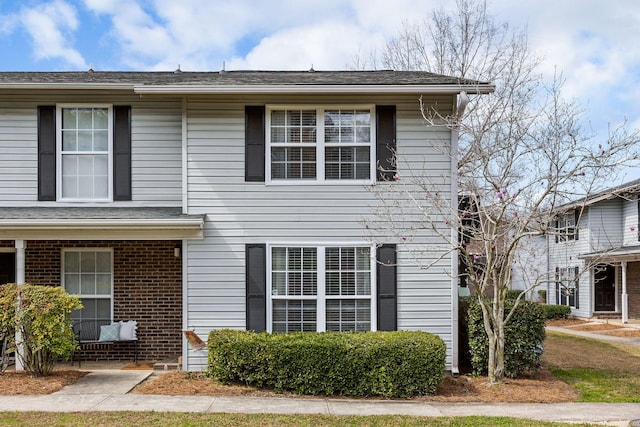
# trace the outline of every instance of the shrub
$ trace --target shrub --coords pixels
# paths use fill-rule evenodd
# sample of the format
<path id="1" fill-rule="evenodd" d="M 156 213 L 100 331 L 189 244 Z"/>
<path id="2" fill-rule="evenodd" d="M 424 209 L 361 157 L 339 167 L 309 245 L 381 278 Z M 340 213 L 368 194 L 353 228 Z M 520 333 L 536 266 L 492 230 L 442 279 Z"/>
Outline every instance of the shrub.
<path id="1" fill-rule="evenodd" d="M 459 354 L 458 366 L 460 373 L 471 373 L 473 369 L 471 362 L 471 356 L 469 344 L 468 321 L 468 311 L 470 306 L 475 299 L 475 297 L 467 296 L 463 296 L 458 298 L 458 356 Z"/>
<path id="2" fill-rule="evenodd" d="M 507 290 L 506 293 L 506 299 L 517 299 L 523 291 L 521 290 Z M 524 300 L 524 297 L 520 299 Z"/>
<path id="3" fill-rule="evenodd" d="M 546 304 L 548 305 L 543 305 L 543 308 L 545 319 L 551 320 L 552 319 L 565 319 L 569 317 L 571 313 L 571 307 L 564 305 L 550 305 Z"/>
<path id="4" fill-rule="evenodd" d="M 446 348 L 443 340 L 429 333 L 403 331 L 393 332 L 341 333 L 337 332 L 276 334 L 256 333 L 248 331 L 219 330 L 209 333 L 208 344 L 209 357 L 207 375 L 226 383 L 242 383 L 258 387 L 304 394 L 315 394 L 360 396 L 406 397 L 433 393 L 443 378 Z"/>
<path id="5" fill-rule="evenodd" d="M 545 334 L 545 320 L 541 305 L 526 301 L 520 301 L 513 316 L 505 326 L 505 376 L 515 378 L 529 371 L 539 369 L 541 365 L 541 359 Z M 488 364 L 488 337 L 484 328 L 482 310 L 478 301 L 474 300 L 469 307 L 469 343 L 474 374 L 486 375 Z M 507 299 L 505 303 L 505 314 L 513 307 L 514 301 Z"/>
<path id="6" fill-rule="evenodd" d="M 79 298 L 68 295 L 61 287 L 6 284 L 0 287 L 0 308 L 3 312 L 0 323 L 14 329 L 21 335 L 23 341 L 15 343 L 15 337 L 10 337 L 11 349 L 21 348 L 17 353 L 27 371 L 34 376 L 45 376 L 51 373 L 55 365 L 55 361 L 61 358 L 66 359 L 76 347 L 75 336 L 71 328 L 71 312 L 81 307 Z"/>
<path id="7" fill-rule="evenodd" d="M 545 290 L 538 290 L 538 294 L 541 301 L 546 303 L 547 301 L 547 291 Z"/>

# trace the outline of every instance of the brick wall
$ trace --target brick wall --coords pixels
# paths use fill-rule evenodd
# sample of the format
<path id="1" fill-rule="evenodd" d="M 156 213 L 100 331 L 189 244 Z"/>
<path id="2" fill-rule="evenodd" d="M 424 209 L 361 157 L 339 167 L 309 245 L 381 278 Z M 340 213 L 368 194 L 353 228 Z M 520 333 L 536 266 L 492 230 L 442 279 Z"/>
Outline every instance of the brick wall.
<path id="1" fill-rule="evenodd" d="M 181 354 L 182 302 L 182 278 L 181 257 L 176 258 L 173 251 L 178 242 L 170 241 L 27 241 L 25 253 L 25 278 L 28 284 L 61 286 L 61 254 L 63 248 L 113 248 L 114 312 L 114 320 L 138 320 L 139 360 L 158 360 L 175 359 Z M 133 357 L 133 346 L 125 343 L 118 343 L 108 346 L 101 346 L 98 350 L 85 352 L 84 357 L 90 360 L 125 360 Z"/>

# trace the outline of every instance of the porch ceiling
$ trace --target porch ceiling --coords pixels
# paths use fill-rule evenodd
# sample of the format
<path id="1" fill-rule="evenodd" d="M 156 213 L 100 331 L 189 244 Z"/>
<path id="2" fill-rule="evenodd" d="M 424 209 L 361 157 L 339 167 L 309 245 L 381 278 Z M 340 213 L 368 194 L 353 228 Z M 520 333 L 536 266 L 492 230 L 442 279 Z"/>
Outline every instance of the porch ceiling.
<path id="1" fill-rule="evenodd" d="M 633 261 L 640 260 L 640 245 L 633 246 L 625 246 L 613 249 L 606 250 L 584 254 L 580 255 L 578 258 L 587 260 L 616 261 Z"/>
<path id="2" fill-rule="evenodd" d="M 16 207 L 12 208 L 0 208 L 0 240 L 49 240 L 53 239 L 76 240 L 137 240 L 141 239 L 153 240 L 203 239 L 203 231 L 204 215 L 184 215 L 180 208 L 131 208 L 111 207 L 107 208 L 97 207 L 43 207 L 23 208 Z"/>

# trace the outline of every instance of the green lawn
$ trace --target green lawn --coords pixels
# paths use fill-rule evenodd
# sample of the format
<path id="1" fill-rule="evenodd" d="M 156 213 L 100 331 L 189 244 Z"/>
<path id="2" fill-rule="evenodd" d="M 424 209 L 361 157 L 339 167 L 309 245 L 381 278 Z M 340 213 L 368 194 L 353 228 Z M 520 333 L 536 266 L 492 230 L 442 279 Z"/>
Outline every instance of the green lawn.
<path id="1" fill-rule="evenodd" d="M 543 422 L 501 417 L 443 417 L 437 418 L 401 416 L 347 416 L 301 415 L 241 414 L 164 413 L 152 412 L 104 412 L 82 413 L 44 413 L 40 412 L 20 413 L 0 413 L 0 426 L 63 427 L 85 426 L 90 427 L 144 426 L 208 426 L 225 427 L 248 426 L 256 427 L 267 426 L 325 426 L 329 427 L 358 426 L 378 426 L 382 427 L 411 426 L 460 427 L 464 426 L 483 427 L 524 427 L 563 426 L 587 426 L 591 424 L 570 424 Z"/>
<path id="2" fill-rule="evenodd" d="M 548 333 L 545 343 L 546 353 L 543 359 L 545 363 L 550 369 L 554 376 L 575 387 L 581 393 L 580 402 L 640 403 L 640 348 L 608 343 L 585 338 L 556 333 Z"/>

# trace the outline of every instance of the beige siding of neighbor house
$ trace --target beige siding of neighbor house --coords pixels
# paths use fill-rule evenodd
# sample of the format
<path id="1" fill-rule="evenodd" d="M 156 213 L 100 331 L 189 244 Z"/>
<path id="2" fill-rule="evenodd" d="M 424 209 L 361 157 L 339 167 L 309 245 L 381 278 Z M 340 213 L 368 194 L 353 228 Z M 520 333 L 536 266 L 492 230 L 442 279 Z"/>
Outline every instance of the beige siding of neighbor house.
<path id="1" fill-rule="evenodd" d="M 181 99 L 148 99 L 103 92 L 91 94 L 73 95 L 51 92 L 44 96 L 40 91 L 37 96 L 4 94 L 0 95 L 0 176 L 0 198 L 4 207 L 42 206 L 61 205 L 56 202 L 38 202 L 37 187 L 37 107 L 41 105 L 72 104 L 132 105 L 132 202 L 115 202 L 112 206 L 180 207 L 182 203 L 181 118 Z"/>
<path id="2" fill-rule="evenodd" d="M 223 328 L 244 329 L 246 325 L 245 286 L 245 243 L 335 244 L 368 243 L 363 219 L 371 214 L 376 201 L 362 184 L 281 184 L 244 181 L 244 105 L 272 105 L 307 104 L 311 106 L 324 105 L 397 105 L 397 143 L 400 160 L 400 174 L 408 179 L 411 173 L 425 173 L 441 183 L 441 190 L 449 194 L 450 176 L 449 131 L 443 127 L 427 128 L 420 113 L 418 97 L 413 95 L 400 98 L 376 97 L 331 97 L 327 96 L 297 97 L 274 96 L 266 98 L 190 98 L 186 101 L 187 143 L 187 190 L 189 214 L 207 214 L 203 241 L 190 241 L 187 246 L 185 328 L 193 329 L 205 339 L 210 330 Z M 427 270 L 417 267 L 408 251 L 409 245 L 399 245 L 397 288 L 398 329 L 433 331 L 441 336 L 448 346 L 447 363 L 451 364 L 452 323 L 451 282 L 448 257 L 436 262 L 436 267 Z M 188 370 L 200 370 L 206 366 L 206 353 L 189 351 L 185 353 Z M 451 109 L 452 96 L 427 99 L 430 104 L 446 109 Z M 437 259 L 444 247 L 434 245 L 434 251 L 425 255 L 424 264 Z M 423 233 L 414 244 L 424 249 L 428 238 L 434 243 L 434 236 Z M 400 243 L 389 237 L 380 241 L 387 243 Z"/>

